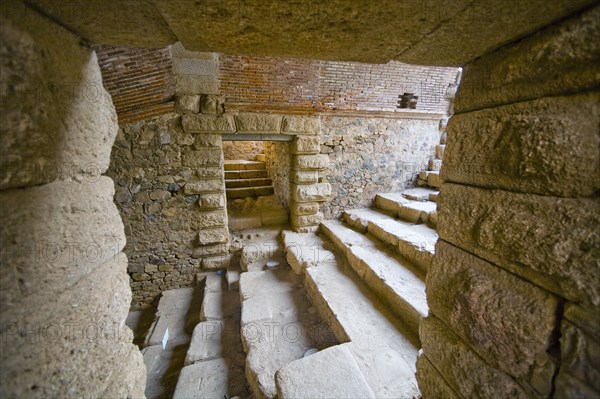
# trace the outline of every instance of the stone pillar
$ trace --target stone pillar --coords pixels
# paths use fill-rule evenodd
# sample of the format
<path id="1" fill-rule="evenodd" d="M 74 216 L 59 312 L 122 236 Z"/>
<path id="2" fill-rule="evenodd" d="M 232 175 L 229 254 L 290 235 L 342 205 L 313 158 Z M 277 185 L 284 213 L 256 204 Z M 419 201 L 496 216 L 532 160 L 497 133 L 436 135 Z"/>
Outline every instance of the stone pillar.
<path id="1" fill-rule="evenodd" d="M 450 119 L 442 173 L 444 181 L 438 203 L 440 241 L 437 246 L 433 265 L 427 276 L 427 292 L 430 314 L 422 323 L 420 333 L 423 350 L 417 364 L 419 385 L 425 398 L 450 397 L 512 398 L 517 397 L 596 397 L 600 392 L 600 358 L 598 340 L 600 305 L 600 205 L 597 194 L 600 187 L 600 119 L 597 64 L 599 58 L 600 6 L 477 59 L 465 67 L 462 82 L 457 92 L 454 116 Z"/>
<path id="2" fill-rule="evenodd" d="M 124 324 L 131 300 L 126 256 L 121 252 L 125 244 L 123 223 L 113 202 L 114 186 L 110 178 L 103 176 L 108 167 L 111 148 L 117 132 L 117 119 L 110 97 L 103 87 L 96 56 L 91 50 L 81 45 L 79 38 L 18 2 L 5 6 L 0 25 L 0 76 L 3 86 L 1 94 L 0 179 L 1 256 L 0 277 L 0 318 L 1 338 L 0 397 L 143 397 L 146 377 L 141 354 L 131 342 L 134 335 Z"/>

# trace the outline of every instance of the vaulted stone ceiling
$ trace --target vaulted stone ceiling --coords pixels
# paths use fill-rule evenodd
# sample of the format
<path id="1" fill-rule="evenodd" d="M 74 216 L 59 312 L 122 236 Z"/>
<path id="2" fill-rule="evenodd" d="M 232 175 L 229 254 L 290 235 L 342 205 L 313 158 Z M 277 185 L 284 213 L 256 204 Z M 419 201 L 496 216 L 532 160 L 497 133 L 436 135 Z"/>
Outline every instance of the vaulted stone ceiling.
<path id="1" fill-rule="evenodd" d="M 124 0 L 119 2 L 102 0 L 72 0 L 68 2 L 52 0 L 31 0 L 29 4 L 93 44 L 107 44 L 159 48 L 180 40 L 188 50 L 221 52 L 230 54 L 265 55 L 330 60 L 348 60 L 382 64 L 393 59 L 412 64 L 459 66 L 506 43 L 517 39 L 597 1 L 594 0 L 540 0 L 518 1 L 496 0 L 483 1 L 451 0 L 442 2 L 438 0 L 287 0 L 283 1 L 247 0 Z"/>

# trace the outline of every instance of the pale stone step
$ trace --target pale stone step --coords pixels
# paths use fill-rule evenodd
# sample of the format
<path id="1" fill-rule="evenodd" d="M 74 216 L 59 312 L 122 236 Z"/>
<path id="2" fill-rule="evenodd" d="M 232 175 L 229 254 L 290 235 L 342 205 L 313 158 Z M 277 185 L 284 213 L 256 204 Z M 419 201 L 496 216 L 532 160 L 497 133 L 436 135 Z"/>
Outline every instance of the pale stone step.
<path id="1" fill-rule="evenodd" d="M 267 170 L 247 170 L 231 171 L 225 170 L 225 179 L 242 179 L 263 178 L 267 178 L 268 174 Z"/>
<path id="2" fill-rule="evenodd" d="M 402 196 L 408 200 L 421 201 L 427 201 L 432 193 L 437 193 L 438 191 L 433 189 L 427 188 L 413 188 L 402 191 Z"/>
<path id="3" fill-rule="evenodd" d="M 201 292 L 192 287 L 163 291 L 159 302 L 155 320 L 150 328 L 145 342 L 145 346 L 159 345 L 162 341 L 167 329 L 169 330 L 169 338 L 167 344 L 168 347 L 184 344 L 190 342 L 190 334 L 195 324 L 199 321 L 198 317 L 194 318 L 188 316 L 190 308 L 194 308 L 199 306 L 201 299 L 195 297 L 195 293 Z"/>
<path id="4" fill-rule="evenodd" d="M 361 372 L 348 347 L 353 344 L 347 343 L 328 348 L 311 355 L 295 361 L 279 369 L 276 375 L 276 384 L 279 399 L 296 398 L 376 398 Z"/>
<path id="5" fill-rule="evenodd" d="M 221 320 L 214 320 L 212 321 L 206 321 L 198 323 L 194 329 L 190 345 L 187 351 L 184 363 L 185 366 L 202 361 L 213 360 L 223 357 L 223 348 L 222 339 L 225 322 Z"/>
<path id="6" fill-rule="evenodd" d="M 266 168 L 265 162 L 256 161 L 238 160 L 224 160 L 224 170 L 228 171 L 235 170 L 265 170 Z"/>
<path id="7" fill-rule="evenodd" d="M 433 187 L 439 189 L 444 181 L 441 178 L 440 173 L 436 171 L 433 171 L 428 174 L 427 178 L 427 182 L 430 187 Z"/>
<path id="8" fill-rule="evenodd" d="M 417 335 L 420 318 L 428 314 L 423 273 L 406 261 L 402 261 L 391 253 L 383 246 L 377 244 L 362 234 L 354 231 L 339 221 L 333 220 L 321 223 L 322 231 L 338 248 L 344 254 L 350 265 L 369 287 L 394 309 L 398 316 L 402 318 L 413 332 Z"/>
<path id="9" fill-rule="evenodd" d="M 194 399 L 217 398 L 228 398 L 229 368 L 225 359 L 220 358 L 203 362 L 199 362 L 191 365 L 186 366 L 181 370 L 175 391 L 173 395 L 173 399 Z"/>
<path id="10" fill-rule="evenodd" d="M 435 250 L 435 244 L 438 238 L 436 231 L 431 228 L 421 224 L 414 224 L 394 219 L 394 218 L 376 211 L 368 209 L 356 209 L 343 212 L 343 218 L 347 224 L 363 232 L 367 231 L 383 242 L 390 245 L 396 249 L 397 253 L 417 266 L 425 273 L 429 270 Z"/>
<path id="11" fill-rule="evenodd" d="M 234 188 L 251 187 L 272 186 L 272 180 L 268 178 L 249 178 L 247 179 L 226 179 L 225 182 L 226 188 Z"/>
<path id="12" fill-rule="evenodd" d="M 393 314 L 377 295 L 371 291 L 359 277 L 345 265 L 345 261 L 340 256 L 336 256 L 336 262 L 328 262 L 306 269 L 306 284 L 309 295 L 340 341 L 345 342 L 351 341 L 352 345 L 349 349 L 363 375 L 377 398 L 408 398 L 419 397 L 419 392 L 415 377 L 415 366 L 419 343 L 417 334 L 407 328 L 406 323 Z"/>
<path id="13" fill-rule="evenodd" d="M 439 195 L 439 191 L 437 191 L 430 194 L 429 195 L 428 200 L 433 202 L 437 202 L 437 199 Z"/>
<path id="14" fill-rule="evenodd" d="M 205 292 L 204 299 L 202 302 L 199 320 L 204 321 L 211 321 L 231 319 L 236 312 L 239 311 L 239 301 L 237 292 L 233 291 L 222 291 L 220 292 Z"/>
<path id="15" fill-rule="evenodd" d="M 257 154 L 255 158 L 256 161 L 265 162 L 266 160 L 266 154 Z"/>
<path id="16" fill-rule="evenodd" d="M 282 232 L 283 243 L 286 254 L 286 258 L 293 271 L 297 274 L 302 274 L 306 268 L 315 266 L 322 262 L 335 262 L 334 254 L 329 250 L 332 244 L 329 241 L 325 242 L 316 233 L 297 233 L 286 230 Z"/>
<path id="17" fill-rule="evenodd" d="M 328 331 L 328 327 L 319 317 L 316 311 L 310 312 L 311 303 L 308 299 L 299 279 L 285 264 L 273 270 L 241 273 L 240 281 L 240 296 L 242 300 L 241 332 L 243 346 L 247 353 L 246 364 L 246 374 L 247 380 L 257 397 L 274 398 L 277 394 L 275 383 L 275 373 L 282 367 L 303 357 L 304 353 L 309 349 L 323 345 L 330 346 L 338 343 L 330 332 L 323 336 L 323 331 Z"/>
<path id="18" fill-rule="evenodd" d="M 443 157 L 445 149 L 445 144 L 438 144 L 437 146 L 436 144 L 435 155 L 436 153 L 436 158 L 443 160 Z"/>
<path id="19" fill-rule="evenodd" d="M 431 171 L 441 171 L 442 161 L 443 160 L 435 158 L 437 159 L 432 159 L 429 161 L 428 168 Z"/>
<path id="20" fill-rule="evenodd" d="M 380 193 L 376 194 L 375 201 L 375 206 L 380 209 L 391 213 L 396 215 L 399 209 L 403 203 L 407 203 L 409 201 L 400 193 L 393 192 L 395 193 Z"/>
<path id="21" fill-rule="evenodd" d="M 260 187 L 233 188 L 226 188 L 226 195 L 228 199 L 265 196 L 274 195 L 274 190 L 273 186 L 262 186 Z"/>
<path id="22" fill-rule="evenodd" d="M 427 223 L 429 219 L 431 213 L 435 212 L 437 206 L 435 202 L 427 201 L 423 202 L 417 201 L 408 201 L 400 206 L 398 210 L 397 216 L 402 219 L 412 223 Z"/>
<path id="23" fill-rule="evenodd" d="M 152 398 L 171 397 L 177 383 L 177 374 L 172 372 L 172 363 L 181 364 L 182 360 L 185 355 L 184 350 L 185 347 L 180 346 L 176 347 L 170 347 L 163 350 L 162 345 L 145 346 L 141 351 L 146 369 L 147 377 L 145 391 L 145 398 Z"/>

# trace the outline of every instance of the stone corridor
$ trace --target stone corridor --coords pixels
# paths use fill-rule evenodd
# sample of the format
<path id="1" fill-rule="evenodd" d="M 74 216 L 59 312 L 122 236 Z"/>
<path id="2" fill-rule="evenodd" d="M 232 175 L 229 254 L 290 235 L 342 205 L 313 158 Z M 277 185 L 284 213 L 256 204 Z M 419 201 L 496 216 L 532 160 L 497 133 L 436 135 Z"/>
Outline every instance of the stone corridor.
<path id="1" fill-rule="evenodd" d="M 433 398 L 596 398 L 600 396 L 600 8 L 596 0 L 506 2 L 501 0 L 432 2 L 175 0 L 103 1 L 5 0 L 0 6 L 0 251 L 0 397 L 5 398 Z"/>

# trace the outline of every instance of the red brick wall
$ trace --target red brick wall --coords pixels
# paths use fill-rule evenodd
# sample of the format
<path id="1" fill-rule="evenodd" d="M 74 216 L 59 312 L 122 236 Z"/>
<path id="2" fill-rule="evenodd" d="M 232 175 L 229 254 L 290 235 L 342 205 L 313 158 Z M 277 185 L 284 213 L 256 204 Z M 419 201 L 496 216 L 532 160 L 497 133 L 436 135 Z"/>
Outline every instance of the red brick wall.
<path id="1" fill-rule="evenodd" d="M 117 112 L 120 124 L 128 123 L 173 111 L 173 99 L 175 88 L 170 52 L 168 48 L 162 49 L 145 49 L 108 46 L 98 46 L 95 48 L 102 73 L 104 86 L 111 95 Z"/>
<path id="2" fill-rule="evenodd" d="M 417 110 L 443 112 L 447 109 L 448 104 L 443 97 L 447 85 L 454 82 L 457 70 L 453 68 L 414 66 L 397 62 L 376 65 L 351 62 L 341 62 L 221 55 L 220 60 L 220 72 L 221 92 L 225 96 L 227 104 L 240 110 L 275 110 L 293 112 L 315 112 L 331 110 L 356 111 L 394 111 L 398 109 L 398 96 L 407 91 L 419 95 Z"/>

